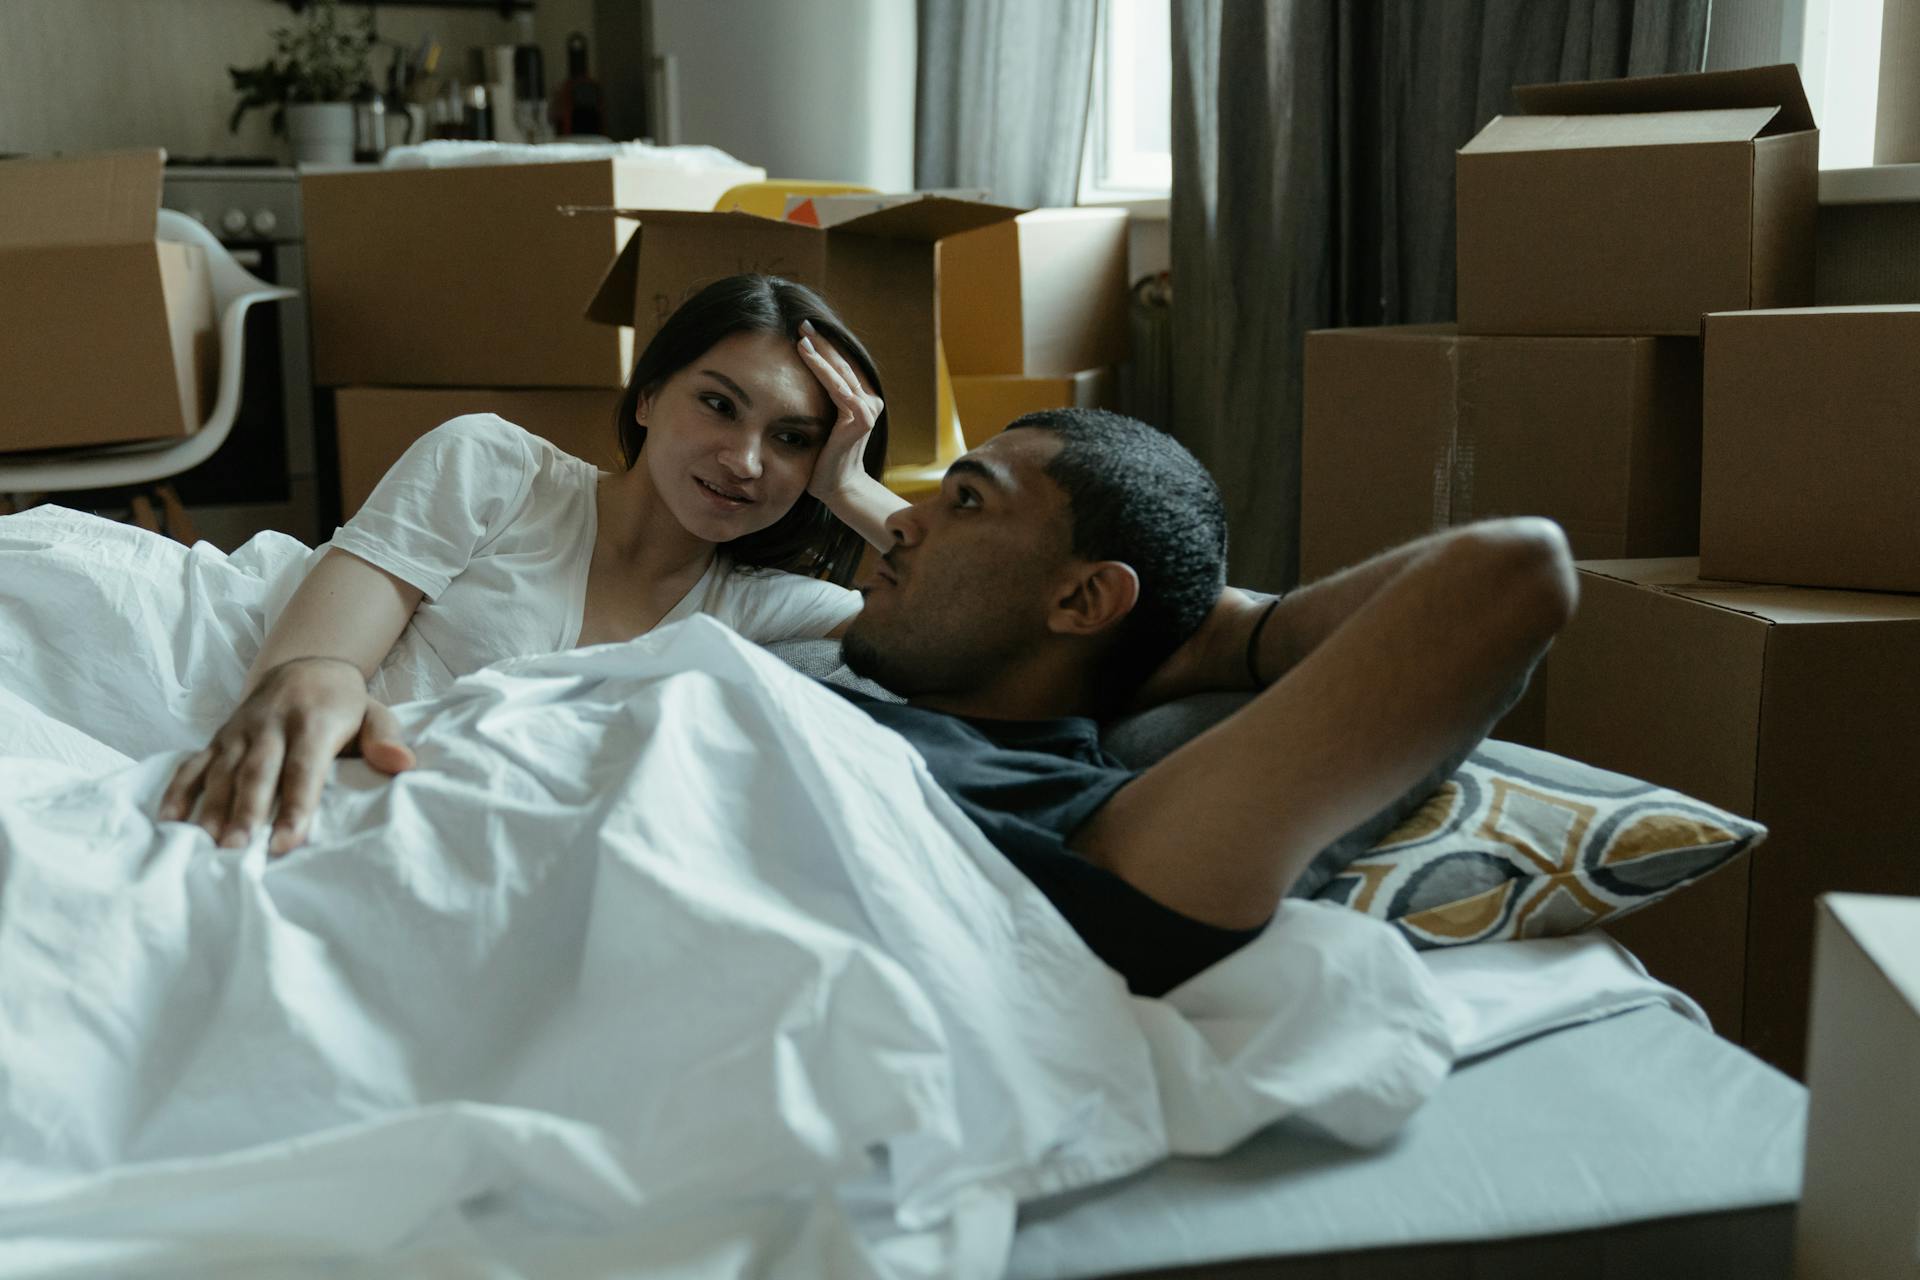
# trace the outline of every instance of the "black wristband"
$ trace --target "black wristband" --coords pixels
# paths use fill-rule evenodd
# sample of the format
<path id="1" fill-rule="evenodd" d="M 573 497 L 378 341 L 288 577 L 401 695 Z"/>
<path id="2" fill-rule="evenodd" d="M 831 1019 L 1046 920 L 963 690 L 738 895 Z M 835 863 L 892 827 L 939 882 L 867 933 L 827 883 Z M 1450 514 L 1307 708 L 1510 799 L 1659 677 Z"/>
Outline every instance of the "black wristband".
<path id="1" fill-rule="evenodd" d="M 1258 641 L 1265 626 L 1275 608 L 1281 601 L 1281 597 L 1275 596 L 1267 605 L 1256 622 L 1250 634 L 1245 657 L 1247 670 L 1252 687 L 1257 691 L 1266 687 L 1259 675 L 1257 664 Z"/>

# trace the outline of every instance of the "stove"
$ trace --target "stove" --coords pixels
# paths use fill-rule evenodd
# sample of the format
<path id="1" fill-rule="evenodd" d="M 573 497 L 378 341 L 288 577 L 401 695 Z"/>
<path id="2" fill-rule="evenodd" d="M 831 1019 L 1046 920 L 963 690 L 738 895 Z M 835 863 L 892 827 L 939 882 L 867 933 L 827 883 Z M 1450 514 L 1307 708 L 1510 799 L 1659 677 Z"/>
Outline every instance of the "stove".
<path id="1" fill-rule="evenodd" d="M 162 205 L 189 215 L 209 228 L 243 266 L 265 280 L 303 290 L 302 297 L 256 307 L 249 313 L 242 404 L 230 437 L 206 463 L 172 481 L 205 537 L 229 550 L 262 529 L 277 529 L 311 544 L 321 538 L 315 438 L 315 396 L 312 379 L 299 179 L 296 171 L 267 158 L 170 158 L 163 174 Z"/>
<path id="2" fill-rule="evenodd" d="M 206 158 L 190 160 L 169 160 L 164 172 L 163 205 L 188 214 L 211 229 L 224 243 L 244 245 L 257 242 L 296 243 L 302 240 L 298 175 L 295 170 L 264 159 L 223 160 Z"/>

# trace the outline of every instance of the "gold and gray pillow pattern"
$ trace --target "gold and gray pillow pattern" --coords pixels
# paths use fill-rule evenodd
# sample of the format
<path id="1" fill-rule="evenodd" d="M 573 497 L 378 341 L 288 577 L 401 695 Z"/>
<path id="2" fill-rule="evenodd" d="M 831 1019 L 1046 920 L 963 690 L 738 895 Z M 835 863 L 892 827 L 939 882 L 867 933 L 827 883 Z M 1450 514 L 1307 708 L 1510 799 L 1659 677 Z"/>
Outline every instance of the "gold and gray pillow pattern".
<path id="1" fill-rule="evenodd" d="M 1516 744 L 1490 740 L 1482 743 L 1425 804 L 1366 852 L 1349 863 L 1314 895 L 1393 923 L 1420 950 L 1492 940 L 1557 936 L 1580 931 L 1648 904 L 1724 865 L 1765 838 L 1765 827 L 1669 789 Z"/>

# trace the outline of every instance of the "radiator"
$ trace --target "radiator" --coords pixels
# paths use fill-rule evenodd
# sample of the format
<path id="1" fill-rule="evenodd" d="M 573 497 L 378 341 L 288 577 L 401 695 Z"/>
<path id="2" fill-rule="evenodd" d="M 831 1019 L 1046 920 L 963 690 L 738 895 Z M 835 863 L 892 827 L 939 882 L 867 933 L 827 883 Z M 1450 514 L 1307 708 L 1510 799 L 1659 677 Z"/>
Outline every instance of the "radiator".
<path id="1" fill-rule="evenodd" d="M 1171 339 L 1171 277 L 1164 271 L 1143 277 L 1132 286 L 1129 312 L 1131 359 L 1121 367 L 1119 394 L 1121 411 L 1164 430 L 1171 429 L 1172 378 Z"/>

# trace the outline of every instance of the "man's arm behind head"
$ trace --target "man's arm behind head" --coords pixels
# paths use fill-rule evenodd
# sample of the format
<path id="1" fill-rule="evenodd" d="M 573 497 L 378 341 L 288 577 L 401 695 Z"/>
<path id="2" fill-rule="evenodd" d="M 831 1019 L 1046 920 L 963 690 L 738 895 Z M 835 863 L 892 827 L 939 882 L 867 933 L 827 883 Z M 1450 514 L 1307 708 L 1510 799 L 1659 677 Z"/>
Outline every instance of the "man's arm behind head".
<path id="1" fill-rule="evenodd" d="M 1237 713 L 1158 762 L 1113 797 L 1074 837 L 1074 847 L 1173 909 L 1221 927 L 1242 928 L 1264 921 L 1317 852 L 1380 813 L 1485 732 L 1554 635 L 1572 615 L 1578 589 L 1564 536 L 1551 521 L 1528 518 L 1485 522 L 1432 536 L 1288 596 L 1270 610 L 1251 661 L 1256 675 L 1272 684 Z M 1228 603 L 1218 634 L 1205 644 L 1216 676 L 1250 685 L 1244 644 L 1265 605 Z M 1243 647 L 1236 659 L 1226 639 L 1237 631 Z"/>

